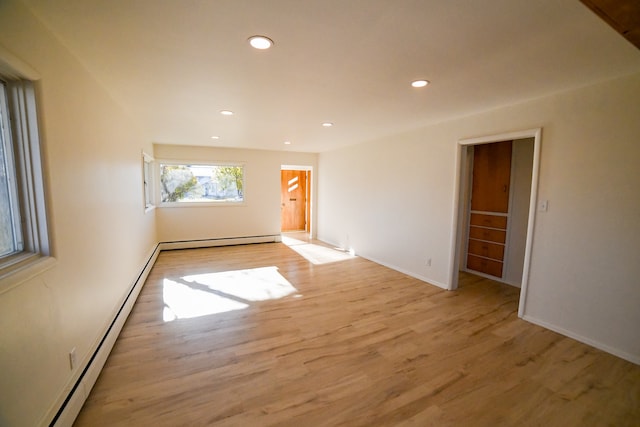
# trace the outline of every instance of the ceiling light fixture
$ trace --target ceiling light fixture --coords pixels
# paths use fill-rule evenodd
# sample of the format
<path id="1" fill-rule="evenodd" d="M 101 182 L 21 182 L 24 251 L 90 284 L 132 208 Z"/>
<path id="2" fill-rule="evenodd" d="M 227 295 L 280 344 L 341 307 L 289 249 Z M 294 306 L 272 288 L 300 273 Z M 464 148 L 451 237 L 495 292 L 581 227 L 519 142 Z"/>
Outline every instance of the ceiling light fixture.
<path id="1" fill-rule="evenodd" d="M 215 136 L 211 136 L 211 140 L 212 139 L 216 140 L 220 138 L 221 137 L 217 136 L 213 135 Z"/>
<path id="2" fill-rule="evenodd" d="M 333 125 L 333 123 L 329 122 L 326 122 L 322 123 L 322 126 L 325 127 L 332 127 Z"/>
<path id="3" fill-rule="evenodd" d="M 291 145 L 291 142 L 289 141 L 284 141 L 284 144 L 287 145 Z"/>
<path id="4" fill-rule="evenodd" d="M 251 46 L 255 48 L 256 49 L 263 50 L 268 49 L 272 47 L 274 43 L 271 39 L 265 36 L 259 35 L 253 35 L 255 36 L 251 36 L 248 40 Z"/>
<path id="5" fill-rule="evenodd" d="M 230 116 L 234 114 L 232 111 L 226 110 L 222 110 L 221 109 L 220 114 L 227 116 Z"/>
<path id="6" fill-rule="evenodd" d="M 416 80 L 411 83 L 411 85 L 412 87 L 417 88 L 421 88 L 427 86 L 430 82 L 427 80 Z"/>

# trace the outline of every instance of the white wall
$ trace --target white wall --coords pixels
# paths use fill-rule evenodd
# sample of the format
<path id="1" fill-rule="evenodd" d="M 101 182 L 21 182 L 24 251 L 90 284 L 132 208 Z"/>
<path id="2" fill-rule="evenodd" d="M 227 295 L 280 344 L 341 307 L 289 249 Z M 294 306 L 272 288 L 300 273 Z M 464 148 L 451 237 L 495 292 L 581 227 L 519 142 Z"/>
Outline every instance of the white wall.
<path id="1" fill-rule="evenodd" d="M 526 245 L 528 218 L 529 214 L 531 186 L 534 152 L 534 138 L 515 140 L 512 146 L 513 151 L 511 168 L 512 178 L 507 245 L 507 257 L 505 261 L 505 282 L 520 287 L 522 279 Z"/>
<path id="2" fill-rule="evenodd" d="M 315 169 L 317 165 L 317 155 L 306 153 L 187 146 L 158 144 L 154 146 L 155 160 L 178 160 L 188 162 L 223 161 L 240 162 L 245 164 L 244 204 L 237 206 L 211 206 L 161 207 L 156 209 L 157 221 L 157 231 L 160 242 L 272 235 L 279 234 L 281 229 L 280 186 L 280 175 L 281 165 L 311 166 Z M 312 190 L 316 187 L 313 183 L 316 174 L 312 172 Z"/>
<path id="3" fill-rule="evenodd" d="M 457 142 L 461 139 L 543 127 L 538 198 L 549 200 L 549 210 L 536 216 L 528 297 L 524 312 L 526 318 L 640 363 L 640 294 L 637 243 L 640 239 L 640 200 L 638 196 L 640 145 L 640 73 L 632 76 L 467 117 L 319 155 L 318 237 L 331 243 L 352 246 L 359 254 L 444 287 L 448 285 L 451 264 L 454 192 Z M 432 267 L 424 265 L 427 257 L 432 258 Z"/>
<path id="4" fill-rule="evenodd" d="M 358 254 L 445 287 L 449 273 L 449 258 L 446 246 L 449 241 L 452 222 L 453 182 L 457 138 L 435 129 L 434 135 L 426 135 L 422 132 L 406 133 L 389 138 L 319 155 L 318 238 L 347 249 L 352 248 Z M 427 258 L 432 258 L 432 267 L 425 266 Z M 454 141 L 450 145 L 444 141 Z"/>
<path id="5" fill-rule="evenodd" d="M 32 426 L 49 423 L 94 350 L 96 345 L 156 243 L 154 214 L 144 214 L 142 189 L 141 150 L 152 151 L 152 147 L 103 89 L 76 60 L 20 2 L 0 1 L 0 44 L 38 72 L 42 78 L 38 83 L 40 128 L 44 149 L 53 250 L 56 263 L 50 270 L 0 294 L 0 426 Z M 70 370 L 68 353 L 75 346 L 79 365 L 74 371 Z"/>

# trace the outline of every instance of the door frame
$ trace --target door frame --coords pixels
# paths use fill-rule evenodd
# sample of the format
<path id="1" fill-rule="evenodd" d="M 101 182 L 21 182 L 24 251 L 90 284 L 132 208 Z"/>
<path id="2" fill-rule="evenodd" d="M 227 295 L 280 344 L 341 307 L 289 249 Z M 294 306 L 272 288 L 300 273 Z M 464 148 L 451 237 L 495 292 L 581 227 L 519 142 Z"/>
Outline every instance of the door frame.
<path id="1" fill-rule="evenodd" d="M 307 173 L 306 191 L 305 212 L 306 223 L 305 228 L 305 233 L 306 233 L 313 237 L 313 228 L 315 224 L 313 224 L 313 213 L 314 201 L 313 197 L 314 193 L 313 182 L 313 166 L 297 165 L 281 165 L 280 171 L 287 170 L 306 171 Z"/>
<path id="2" fill-rule="evenodd" d="M 465 194 L 469 180 L 467 164 L 463 164 L 463 159 L 467 160 L 467 150 L 470 146 L 508 140 L 514 140 L 530 138 L 534 138 L 534 150 L 533 157 L 531 189 L 529 204 L 529 212 L 522 281 L 518 311 L 518 316 L 523 317 L 528 289 L 528 284 L 536 209 L 537 203 L 541 142 L 542 128 L 535 128 L 525 130 L 472 138 L 460 139 L 457 144 L 456 151 L 456 169 L 454 187 L 453 213 L 451 250 L 450 259 L 449 290 L 457 290 L 462 245 L 463 223 L 465 215 Z"/>

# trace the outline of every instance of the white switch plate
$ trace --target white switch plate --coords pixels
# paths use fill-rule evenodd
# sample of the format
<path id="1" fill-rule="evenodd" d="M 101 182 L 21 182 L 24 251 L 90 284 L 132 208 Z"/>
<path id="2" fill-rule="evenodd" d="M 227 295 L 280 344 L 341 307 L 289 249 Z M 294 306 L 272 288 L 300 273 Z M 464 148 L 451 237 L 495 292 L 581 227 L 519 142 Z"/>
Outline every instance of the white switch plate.
<path id="1" fill-rule="evenodd" d="M 69 353 L 69 358 L 70 368 L 71 370 L 75 369 L 77 363 L 76 348 L 74 347 Z"/>

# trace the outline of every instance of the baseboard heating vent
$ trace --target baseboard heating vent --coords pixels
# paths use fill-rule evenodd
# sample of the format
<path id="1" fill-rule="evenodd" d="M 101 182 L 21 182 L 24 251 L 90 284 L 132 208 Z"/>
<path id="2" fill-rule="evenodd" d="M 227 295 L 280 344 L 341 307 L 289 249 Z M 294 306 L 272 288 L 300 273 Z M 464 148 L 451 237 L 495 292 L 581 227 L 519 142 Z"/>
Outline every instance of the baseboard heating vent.
<path id="1" fill-rule="evenodd" d="M 49 424 L 50 427 L 68 427 L 72 426 L 99 375 L 132 308 L 135 303 L 144 283 L 160 252 L 159 245 L 157 244 L 148 257 L 143 267 L 134 281 L 122 303 L 116 312 L 104 335 L 99 341 L 94 351 L 79 377 L 62 403 Z"/>
<path id="2" fill-rule="evenodd" d="M 160 242 L 160 250 L 188 249 L 221 246 L 263 243 L 281 242 L 281 234 L 276 235 L 270 235 L 241 237 L 219 238 L 213 239 L 191 240 L 180 241 L 164 242 Z"/>

